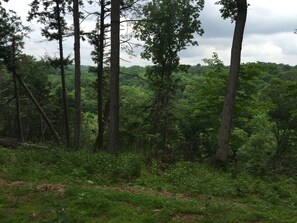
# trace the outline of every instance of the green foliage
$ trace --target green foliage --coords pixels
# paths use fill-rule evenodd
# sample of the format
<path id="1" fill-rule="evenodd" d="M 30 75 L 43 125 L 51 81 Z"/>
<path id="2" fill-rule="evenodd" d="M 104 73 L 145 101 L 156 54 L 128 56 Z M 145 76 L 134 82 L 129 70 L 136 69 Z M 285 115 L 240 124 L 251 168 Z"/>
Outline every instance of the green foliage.
<path id="1" fill-rule="evenodd" d="M 64 212 L 63 208 L 59 207 L 52 206 L 51 208 L 50 206 L 50 213 L 54 215 L 52 219 L 54 220 L 48 220 L 40 222 L 42 223 L 70 223 L 69 218 L 68 218 L 66 213 Z"/>
<path id="2" fill-rule="evenodd" d="M 121 85 L 132 86 L 138 86 L 143 88 L 147 87 L 147 79 L 145 76 L 146 67 L 136 66 L 132 66 L 130 67 L 121 67 L 120 72 L 120 81 Z"/>
<path id="3" fill-rule="evenodd" d="M 215 53 L 212 58 L 203 60 L 207 65 L 189 66 L 183 65 L 166 80 L 157 75 L 153 75 L 151 80 L 144 72 L 161 72 L 157 66 L 145 68 L 137 66 L 131 67 L 122 67 L 120 104 L 121 108 L 121 140 L 123 151 L 147 151 L 151 149 L 162 150 L 164 134 L 167 138 L 165 146 L 174 156 L 172 160 L 177 160 L 182 157 L 188 160 L 197 161 L 207 161 L 211 160 L 215 152 L 217 144 L 217 134 L 225 92 L 228 73 L 228 69 Z M 296 88 L 296 67 L 281 64 L 263 63 L 243 63 L 241 71 L 237 94 L 235 111 L 229 154 L 231 164 L 242 170 L 259 175 L 271 175 L 276 171 L 291 175 L 296 175 L 295 163 L 297 156 L 295 148 L 296 140 Z M 51 67 L 43 61 L 38 61 L 30 56 L 20 55 L 21 59 L 18 63 L 18 69 L 30 89 L 50 118 L 58 132 L 63 136 L 64 128 L 63 112 L 61 108 L 61 96 L 62 90 L 57 70 Z M 82 75 L 82 109 L 83 113 L 82 134 L 82 147 L 89 149 L 93 148 L 97 132 L 97 106 L 95 86 L 96 78 L 85 66 Z M 15 133 L 15 103 L 13 103 L 13 87 L 9 70 L 2 64 L 1 68 L 0 123 L 0 137 L 13 137 Z M 20 88 L 21 102 L 21 114 L 24 130 L 25 139 L 34 142 L 50 142 L 51 138 L 44 123 L 30 101 L 24 95 L 24 91 Z M 73 65 L 66 69 L 66 78 L 71 121 L 74 114 L 74 90 Z M 158 129 L 154 135 L 153 116 L 158 111 L 162 120 L 156 121 Z M 167 109 L 159 104 L 168 100 Z M 167 135 L 160 130 L 166 126 L 167 119 Z M 75 170 L 79 173 L 86 170 Z M 164 91 L 168 87 L 169 93 Z M 72 128 L 74 123 L 69 123 Z"/>
<path id="4" fill-rule="evenodd" d="M 272 166 L 272 160 L 275 155 L 276 151 L 276 139 L 273 133 L 272 129 L 272 123 L 268 119 L 266 115 L 260 114 L 252 119 L 249 124 L 252 130 L 252 134 L 248 138 L 246 142 L 238 150 L 238 156 L 240 165 L 242 165 L 250 172 L 258 174 L 263 174 L 267 173 Z"/>
<path id="5" fill-rule="evenodd" d="M 125 85 L 121 87 L 121 97 L 120 104 L 122 113 L 121 114 L 121 140 L 122 144 L 131 149 L 140 150 L 147 148 L 149 133 L 148 112 L 147 114 L 148 105 L 151 99 L 151 94 L 139 87 L 129 86 Z"/>
<path id="6" fill-rule="evenodd" d="M 172 1 L 167 0 L 163 1 L 154 1 L 146 4 L 143 9 L 145 20 L 137 23 L 134 28 L 137 32 L 136 38 L 145 41 L 144 50 L 142 57 L 149 60 L 151 58 L 154 64 L 158 64 L 163 66 L 171 64 L 174 69 L 178 64 L 178 57 L 177 53 L 186 47 L 188 44 L 193 45 L 199 44 L 193 40 L 194 36 L 192 35 L 195 33 L 202 35 L 203 31 L 199 20 L 198 20 L 200 13 L 204 5 L 204 0 L 176 0 Z"/>
<path id="7" fill-rule="evenodd" d="M 295 99 L 297 91 L 296 92 L 297 82 L 295 81 L 291 81 L 276 79 L 272 79 L 267 89 L 264 94 L 264 97 L 268 99 L 272 103 L 272 107 L 269 111 L 268 114 L 270 118 L 273 123 L 273 132 L 275 136 L 276 140 L 276 151 L 274 157 L 275 164 L 277 168 L 288 168 L 293 167 L 293 160 L 289 157 L 296 157 L 296 153 L 295 149 L 296 145 L 297 130 L 295 124 L 297 120 L 296 112 L 297 104 Z M 284 161 L 284 167 L 282 164 L 286 156 L 288 162 Z"/>
<path id="8" fill-rule="evenodd" d="M 0 191 L 0 214 L 2 222 L 169 222 L 186 222 L 190 220 L 204 222 L 235 222 L 296 222 L 295 216 L 297 197 L 296 178 L 292 178 L 280 176 L 266 177 L 254 177 L 243 172 L 219 171 L 206 164 L 199 164 L 191 162 L 179 162 L 165 169 L 155 164 L 153 172 L 143 165 L 144 162 L 142 156 L 134 153 L 123 154 L 118 157 L 114 157 L 106 153 L 92 154 L 81 152 L 69 152 L 61 150 L 12 150 L 0 148 Z M 6 182 L 7 178 L 16 182 Z"/>
<path id="9" fill-rule="evenodd" d="M 293 204 L 296 200 L 296 195 L 292 196 L 294 189 L 291 187 L 296 179 L 289 179 L 285 180 L 282 178 L 268 178 L 264 181 L 259 178 L 255 178 L 243 173 L 234 175 L 233 171 L 227 172 L 222 172 L 214 169 L 206 165 L 197 165 L 190 162 L 182 162 L 176 164 L 166 172 L 166 178 L 171 185 L 170 188 L 179 191 L 186 191 L 192 194 L 208 194 L 209 196 L 238 197 L 245 201 L 249 200 L 252 202 L 257 202 L 258 208 L 266 202 L 274 204 L 283 204 L 287 203 Z"/>
<path id="10" fill-rule="evenodd" d="M 232 22 L 236 19 L 237 8 L 236 1 L 237 0 L 219 0 L 221 1 L 217 1 L 216 4 L 222 5 L 222 9 L 221 7 L 220 11 L 222 15 L 222 19 L 223 18 L 225 19 L 230 18 Z"/>
<path id="11" fill-rule="evenodd" d="M 154 98 L 152 102 L 150 111 L 151 115 L 151 129 L 155 148 L 160 149 L 169 149 L 173 147 L 171 139 L 173 138 L 170 129 L 174 129 L 172 113 L 172 108 L 174 107 L 173 98 L 177 87 L 176 78 L 173 77 L 173 72 L 178 71 L 179 61 L 178 53 L 189 45 L 198 45 L 198 42 L 194 40 L 194 34 L 203 35 L 203 30 L 199 18 L 200 13 L 204 5 L 204 0 L 170 0 L 160 1 L 151 1 L 144 5 L 143 10 L 144 19 L 135 23 L 134 29 L 136 33 L 136 38 L 145 42 L 144 45 L 144 51 L 141 55 L 143 59 L 152 60 L 154 66 L 147 68 L 146 74 L 148 78 L 149 86 L 154 91 Z"/>
<path id="12" fill-rule="evenodd" d="M 97 134 L 97 117 L 94 113 L 86 112 L 82 114 L 82 126 L 81 124 L 82 133 L 81 138 L 82 142 L 81 142 L 83 146 L 87 148 L 91 148 L 93 147 L 96 140 Z"/>
<path id="13" fill-rule="evenodd" d="M 182 120 L 180 126 L 189 148 L 196 147 L 196 152 L 193 148 L 192 155 L 201 159 L 212 158 L 216 150 L 217 144 L 217 135 L 220 122 L 220 116 L 224 101 L 224 97 L 226 93 L 226 89 L 228 76 L 228 69 L 223 64 L 216 53 L 209 59 L 203 59 L 208 66 L 207 70 L 193 77 L 189 77 L 183 81 L 185 84 L 184 90 L 180 100 L 177 102 L 178 112 L 181 112 L 180 120 Z M 247 124 L 251 118 L 259 112 L 261 103 L 259 103 L 256 86 L 263 72 L 261 67 L 256 64 L 250 63 L 242 65 L 237 94 L 233 127 L 234 131 L 231 137 L 230 151 L 232 160 L 236 158 L 236 150 L 246 142 L 246 135 L 250 134 Z"/>
<path id="14" fill-rule="evenodd" d="M 206 194 L 220 196 L 229 195 L 234 196 L 238 195 L 236 188 L 229 187 L 228 176 L 229 175 L 222 172 L 218 172 L 214 171 L 208 167 L 203 165 L 198 166 L 191 162 L 182 162 L 175 165 L 167 171 L 167 179 L 177 190 L 188 191 L 192 193 L 202 194 Z"/>
<path id="15" fill-rule="evenodd" d="M 9 71 L 12 71 L 12 69 L 16 69 L 17 63 L 16 65 L 17 57 L 21 54 L 21 50 L 24 45 L 24 39 L 27 35 L 30 30 L 29 27 L 22 25 L 21 18 L 17 16 L 16 12 L 10 10 L 8 11 L 0 5 L 0 58 Z"/>
<path id="16" fill-rule="evenodd" d="M 47 150 L 37 151 L 33 150 L 25 151 L 19 151 L 9 157 L 0 153 L 0 160 L 3 161 L 1 168 L 3 168 L 3 176 L 7 175 L 8 178 L 19 176 L 18 180 L 43 180 L 47 179 L 56 182 L 86 182 L 89 180 L 101 184 L 109 184 L 113 182 L 128 181 L 139 178 L 143 159 L 141 155 L 126 153 L 116 157 L 106 153 L 91 154 L 85 151 L 79 152 L 66 152 L 62 150 L 54 149 L 49 149 Z M 17 165 L 19 167 L 14 167 L 13 165 Z M 68 172 L 67 176 L 63 175 Z M 9 169 L 5 166 L 9 165 Z"/>
<path id="17" fill-rule="evenodd" d="M 40 1 L 36 0 L 33 0 L 30 5 L 31 9 L 28 16 L 28 21 L 32 21 L 33 19 L 37 19 L 37 22 L 43 24 L 45 28 L 42 28 L 41 33 L 44 36 L 50 41 L 54 40 L 58 40 L 60 37 L 60 35 L 65 35 L 69 29 L 67 26 L 66 18 L 65 20 L 64 16 L 66 15 L 67 10 L 71 3 L 69 0 L 57 1 L 50 1 L 44 0 Z M 59 31 L 60 27 L 62 29 Z"/>

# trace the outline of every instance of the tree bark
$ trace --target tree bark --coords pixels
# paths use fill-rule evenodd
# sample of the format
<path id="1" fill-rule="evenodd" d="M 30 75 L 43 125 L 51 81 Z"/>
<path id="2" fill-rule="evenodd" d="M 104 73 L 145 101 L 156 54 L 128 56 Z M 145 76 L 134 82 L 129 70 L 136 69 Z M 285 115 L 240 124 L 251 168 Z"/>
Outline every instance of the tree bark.
<path id="1" fill-rule="evenodd" d="M 216 152 L 216 158 L 218 162 L 225 164 L 227 163 L 229 142 L 231 131 L 232 118 L 235 104 L 236 92 L 237 85 L 239 77 L 240 70 L 241 54 L 242 44 L 245 26 L 247 14 L 247 0 L 236 0 L 237 8 L 237 15 L 235 19 L 235 27 L 231 52 L 231 60 L 228 85 L 223 108 L 221 124 L 219 131 L 218 144 L 218 148 Z"/>
<path id="2" fill-rule="evenodd" d="M 22 125 L 21 117 L 20 104 L 18 87 L 17 83 L 16 72 L 16 46 L 15 37 L 13 37 L 12 50 L 12 54 L 13 58 L 12 59 L 12 70 L 14 87 L 14 91 L 16 103 L 16 117 L 18 129 L 18 139 L 20 142 L 24 142 L 23 128 Z"/>
<path id="3" fill-rule="evenodd" d="M 62 85 L 62 95 L 64 111 L 65 127 L 66 143 L 66 145 L 69 149 L 70 145 L 70 141 L 69 122 L 69 117 L 68 106 L 67 93 L 65 79 L 65 68 L 64 63 L 63 44 L 63 36 L 61 20 L 60 12 L 60 8 L 59 1 L 56 2 L 57 12 L 57 18 L 58 28 L 59 44 L 60 64 L 61 79 Z"/>
<path id="4" fill-rule="evenodd" d="M 15 72 L 13 72 L 14 91 L 16 104 L 16 117 L 18 129 L 18 138 L 20 142 L 24 142 L 24 138 L 22 124 L 21 117 L 20 112 L 21 114 L 20 108 L 19 93 L 17 84 L 17 80 L 15 76 Z"/>
<path id="5" fill-rule="evenodd" d="M 0 77 L 0 99 L 1 101 L 2 93 L 2 88 L 1 84 L 2 80 L 1 81 L 2 77 L 1 79 L 2 74 Z M 0 72 L 4 72 L 2 70 L 2 66 L 0 63 Z"/>
<path id="6" fill-rule="evenodd" d="M 79 2 L 78 0 L 74 0 L 73 3 L 74 34 L 74 41 L 75 73 L 75 141 L 74 143 L 77 150 L 80 146 L 81 126 L 81 70 L 80 49 L 80 29 L 79 8 Z"/>
<path id="7" fill-rule="evenodd" d="M 109 152 L 113 153 L 117 153 L 119 149 L 119 82 L 120 60 L 120 0 L 111 0 L 111 63 L 110 84 L 110 88 L 109 92 L 110 96 L 110 120 L 109 139 L 108 148 Z"/>
<path id="8" fill-rule="evenodd" d="M 101 3 L 100 22 L 99 46 L 99 52 L 98 65 L 97 78 L 98 82 L 97 89 L 97 97 L 98 117 L 98 134 L 97 138 L 96 149 L 101 150 L 103 147 L 104 124 L 103 123 L 103 72 L 104 66 L 103 68 L 104 54 L 104 49 L 105 29 L 105 0 L 101 0 L 100 3 Z"/>

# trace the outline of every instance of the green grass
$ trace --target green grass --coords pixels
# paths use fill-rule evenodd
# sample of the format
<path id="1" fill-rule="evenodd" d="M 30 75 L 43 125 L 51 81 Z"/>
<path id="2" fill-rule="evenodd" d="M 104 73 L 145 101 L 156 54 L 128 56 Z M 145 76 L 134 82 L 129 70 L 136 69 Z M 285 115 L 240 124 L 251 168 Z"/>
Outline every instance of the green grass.
<path id="1" fill-rule="evenodd" d="M 0 215 L 1 223 L 30 222 L 216 222 L 220 223 L 243 222 L 293 222 L 297 222 L 297 179 L 281 176 L 267 177 L 263 179 L 243 173 L 225 172 L 217 170 L 207 165 L 187 162 L 180 162 L 168 167 L 164 170 L 155 162 L 151 165 L 147 164 L 144 156 L 140 154 L 127 153 L 114 157 L 106 153 L 92 154 L 85 152 L 67 152 L 58 149 L 40 150 L 13 150 L 1 148 L 0 153 Z"/>

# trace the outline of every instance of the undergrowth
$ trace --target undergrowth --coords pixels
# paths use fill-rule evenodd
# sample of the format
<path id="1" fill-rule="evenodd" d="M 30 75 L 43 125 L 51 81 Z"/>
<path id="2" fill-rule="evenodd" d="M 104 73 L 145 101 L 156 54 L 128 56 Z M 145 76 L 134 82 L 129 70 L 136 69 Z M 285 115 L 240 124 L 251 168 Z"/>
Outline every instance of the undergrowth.
<path id="1" fill-rule="evenodd" d="M 283 176 L 257 177 L 238 171 L 226 171 L 218 170 L 207 164 L 203 164 L 181 161 L 165 166 L 156 161 L 147 162 L 147 157 L 141 154 L 133 153 L 126 153 L 115 156 L 103 152 L 92 154 L 86 151 L 79 151 L 71 152 L 58 149 L 38 150 L 2 149 L 0 151 L 0 178 L 5 182 L 27 181 L 24 187 L 0 187 L 3 193 L 0 194 L 0 219 L 10 219 L 4 222 L 32 222 L 27 220 L 20 220 L 30 212 L 32 221 L 40 222 L 47 219 L 47 222 L 60 222 L 59 218 L 65 219 L 69 222 L 293 222 L 297 222 L 297 179 Z M 65 193 L 59 194 L 54 191 L 43 191 L 36 189 L 40 183 L 61 184 L 66 186 Z M 23 216 L 17 221 L 13 221 L 14 217 L 8 217 L 8 212 L 13 210 L 19 216 Z M 101 186 L 108 186 L 114 189 L 103 188 Z M 31 202 L 22 202 L 29 199 Z"/>

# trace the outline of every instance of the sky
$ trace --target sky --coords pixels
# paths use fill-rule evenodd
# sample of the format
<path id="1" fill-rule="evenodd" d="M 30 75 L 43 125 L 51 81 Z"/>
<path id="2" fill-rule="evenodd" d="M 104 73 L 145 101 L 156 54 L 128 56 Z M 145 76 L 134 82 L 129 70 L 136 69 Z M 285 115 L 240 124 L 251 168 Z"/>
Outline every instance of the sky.
<path id="1" fill-rule="evenodd" d="M 242 62 L 270 62 L 297 65 L 297 34 L 294 34 L 294 30 L 297 29 L 297 15 L 296 11 L 297 5 L 297 1 L 293 0 L 284 0 L 280 1 L 274 0 L 248 0 L 249 5 L 245 32 L 242 50 Z M 230 20 L 223 20 L 220 15 L 219 10 L 220 6 L 213 4 L 218 0 L 205 0 L 205 6 L 200 17 L 204 32 L 204 36 L 195 36 L 200 46 L 191 46 L 179 53 L 181 63 L 190 65 L 203 64 L 202 58 L 211 58 L 213 52 L 217 52 L 220 58 L 225 65 L 229 65 L 234 25 Z M 38 59 L 46 55 L 58 55 L 58 45 L 54 42 L 47 42 L 40 34 L 40 27 L 36 22 L 30 23 L 25 21 L 29 8 L 28 4 L 33 0 L 9 0 L 9 3 L 3 3 L 4 7 L 14 10 L 23 20 L 25 25 L 30 26 L 33 30 L 30 34 L 30 38 L 25 40 L 25 44 L 24 53 L 35 56 Z M 139 55 L 141 48 L 135 50 L 136 56 L 132 57 L 121 51 L 121 66 L 141 65 L 142 66 L 149 65 L 151 61 L 142 60 Z M 83 65 L 94 65 L 89 54 L 94 49 L 86 41 L 82 43 L 81 56 L 81 60 Z M 65 54 L 71 54 L 73 57 L 73 42 L 71 38 L 64 41 L 65 47 Z M 93 24 L 89 21 L 82 23 L 82 28 L 90 29 Z"/>

